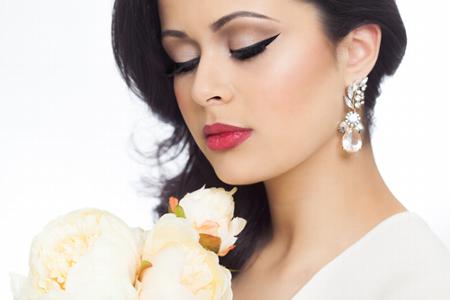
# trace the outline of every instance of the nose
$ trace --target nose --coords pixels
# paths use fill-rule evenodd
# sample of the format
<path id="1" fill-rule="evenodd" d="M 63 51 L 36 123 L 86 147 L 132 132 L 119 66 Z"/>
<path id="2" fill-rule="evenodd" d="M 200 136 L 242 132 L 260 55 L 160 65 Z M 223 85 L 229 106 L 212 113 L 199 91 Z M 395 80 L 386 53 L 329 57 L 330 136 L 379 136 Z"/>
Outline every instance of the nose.
<path id="1" fill-rule="evenodd" d="M 191 96 L 194 101 L 203 106 L 214 105 L 230 101 L 231 97 L 231 91 L 229 79 L 230 77 L 225 67 L 225 63 L 220 63 L 220 59 L 215 58 L 212 54 L 208 56 L 204 55 L 200 58 L 197 66 L 194 79 L 191 90 Z"/>

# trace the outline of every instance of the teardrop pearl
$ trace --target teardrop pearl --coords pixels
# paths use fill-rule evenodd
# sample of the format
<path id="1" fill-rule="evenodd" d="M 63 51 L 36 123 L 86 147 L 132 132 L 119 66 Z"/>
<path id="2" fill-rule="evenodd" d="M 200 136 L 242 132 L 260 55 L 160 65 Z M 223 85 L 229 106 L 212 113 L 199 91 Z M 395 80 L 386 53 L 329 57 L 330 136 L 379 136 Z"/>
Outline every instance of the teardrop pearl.
<path id="1" fill-rule="evenodd" d="M 362 137 L 360 133 L 354 128 L 348 127 L 345 133 L 342 138 L 342 145 L 344 150 L 348 152 L 352 153 L 356 152 L 360 150 L 362 146 Z"/>

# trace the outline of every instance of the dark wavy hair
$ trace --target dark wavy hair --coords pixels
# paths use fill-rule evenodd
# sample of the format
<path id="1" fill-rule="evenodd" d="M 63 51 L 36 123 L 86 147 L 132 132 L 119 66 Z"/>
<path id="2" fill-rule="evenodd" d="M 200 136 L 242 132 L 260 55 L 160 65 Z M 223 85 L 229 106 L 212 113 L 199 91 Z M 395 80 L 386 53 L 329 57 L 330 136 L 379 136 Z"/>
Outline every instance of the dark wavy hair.
<path id="1" fill-rule="evenodd" d="M 222 187 L 228 191 L 233 187 L 221 181 L 216 175 L 212 166 L 199 149 L 185 123 L 179 110 L 174 93 L 172 79 L 165 74 L 173 63 L 164 50 L 161 44 L 160 24 L 157 1 L 147 0 L 115 0 L 112 15 L 112 25 L 111 29 L 113 53 L 119 70 L 128 87 L 137 97 L 145 102 L 158 120 L 171 126 L 174 132 L 157 144 L 157 150 L 146 157 L 156 159 L 158 167 L 162 168 L 164 164 L 180 156 L 184 149 L 187 153 L 187 160 L 181 171 L 175 176 L 167 177 L 163 174 L 154 182 L 147 182 L 148 186 L 157 186 L 159 203 L 153 212 L 157 218 L 168 211 L 168 200 L 170 196 L 180 198 L 187 193 L 195 190 L 206 184 L 206 187 Z M 374 67 L 368 75 L 369 79 L 365 95 L 364 114 L 369 132 L 373 119 L 373 110 L 376 100 L 380 93 L 380 83 L 386 75 L 393 75 L 400 64 L 406 50 L 407 40 L 406 32 L 396 4 L 394 0 L 299 0 L 315 5 L 319 10 L 324 31 L 328 39 L 335 45 L 351 31 L 363 24 L 376 24 L 380 26 L 382 37 L 379 55 Z M 237 241 L 236 248 L 227 255 L 220 258 L 220 263 L 230 269 L 240 269 L 263 241 L 267 241 L 271 234 L 271 219 L 266 192 L 263 181 L 248 185 L 237 185 L 238 191 L 234 194 L 235 204 L 235 215 L 245 218 L 248 222 Z M 161 158 L 173 148 L 174 152 L 165 162 Z M 234 278 L 239 273 L 232 273 Z"/>

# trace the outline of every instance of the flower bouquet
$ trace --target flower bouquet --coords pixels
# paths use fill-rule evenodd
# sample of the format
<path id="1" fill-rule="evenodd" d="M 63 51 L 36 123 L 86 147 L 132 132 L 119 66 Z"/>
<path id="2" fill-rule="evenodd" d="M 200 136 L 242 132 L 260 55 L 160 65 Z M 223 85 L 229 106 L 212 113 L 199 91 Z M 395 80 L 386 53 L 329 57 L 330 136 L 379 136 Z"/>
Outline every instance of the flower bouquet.
<path id="1" fill-rule="evenodd" d="M 158 299 L 227 300 L 232 299 L 231 280 L 231 271 L 219 263 L 219 256 L 224 256 L 235 247 L 236 236 L 242 231 L 246 224 L 246 220 L 238 217 L 233 218 L 234 208 L 233 194 L 238 190 L 235 186 L 231 191 L 226 191 L 222 188 L 208 188 L 204 186 L 180 199 L 169 197 L 169 211 L 160 217 L 150 230 L 130 227 L 117 217 L 105 211 L 93 208 L 80 209 L 59 217 L 49 223 L 32 241 L 29 259 L 29 273 L 27 277 L 11 273 L 11 286 L 15 300 L 146 300 Z"/>

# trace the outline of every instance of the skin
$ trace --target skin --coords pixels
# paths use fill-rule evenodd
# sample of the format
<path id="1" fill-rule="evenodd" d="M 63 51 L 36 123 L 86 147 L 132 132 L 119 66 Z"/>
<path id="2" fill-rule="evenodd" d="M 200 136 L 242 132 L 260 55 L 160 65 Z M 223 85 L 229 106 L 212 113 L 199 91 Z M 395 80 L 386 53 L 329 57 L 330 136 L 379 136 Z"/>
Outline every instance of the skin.
<path id="1" fill-rule="evenodd" d="M 161 44 L 174 62 L 185 62 L 200 56 L 200 62 L 193 71 L 174 77 L 174 90 L 181 113 L 198 146 L 210 162 L 219 178 L 225 183 L 239 185 L 265 182 L 273 225 L 273 237 L 255 253 L 232 283 L 234 299 L 289 299 L 297 292 L 322 268 L 384 219 L 406 209 L 394 196 L 384 182 L 377 168 L 369 139 L 363 139 L 363 147 L 358 153 L 346 154 L 341 145 L 342 134 L 336 130 L 348 110 L 344 103 L 345 88 L 351 83 L 368 75 L 377 60 L 381 39 L 381 31 L 377 25 L 367 24 L 352 31 L 336 46 L 332 45 L 325 35 L 318 18 L 319 11 L 313 6 L 299 1 L 259 0 L 234 1 L 224 0 L 207 1 L 195 0 L 187 1 L 159 0 L 159 10 L 162 30 L 172 29 L 185 31 L 190 38 L 164 37 Z M 237 147 L 223 151 L 213 151 L 207 147 L 203 134 L 203 126 L 219 122 L 253 129 L 251 137 Z M 243 48 L 278 34 L 281 33 L 263 52 L 247 61 L 239 61 L 229 56 L 229 50 Z M 208 25 L 228 13 L 242 10 L 253 11 L 274 18 L 279 21 L 247 17 L 237 18 L 228 23 L 219 32 L 212 32 Z"/>

